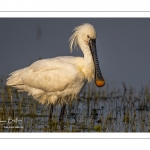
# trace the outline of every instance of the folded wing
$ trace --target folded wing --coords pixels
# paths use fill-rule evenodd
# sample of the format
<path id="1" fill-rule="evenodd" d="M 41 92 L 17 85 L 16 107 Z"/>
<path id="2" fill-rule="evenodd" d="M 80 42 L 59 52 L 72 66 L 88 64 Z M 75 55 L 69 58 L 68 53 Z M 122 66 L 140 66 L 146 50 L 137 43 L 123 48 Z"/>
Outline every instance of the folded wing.
<path id="1" fill-rule="evenodd" d="M 21 69 L 10 74 L 10 76 L 8 79 L 6 84 L 9 86 L 20 86 L 20 90 L 22 86 L 26 87 L 25 86 L 37 89 L 42 90 L 46 92 L 50 92 L 61 91 L 65 89 L 68 86 L 77 80 L 78 76 L 77 75 L 77 68 L 73 64 L 63 60 L 58 57 L 55 58 L 39 60 L 32 64 L 28 67 Z"/>

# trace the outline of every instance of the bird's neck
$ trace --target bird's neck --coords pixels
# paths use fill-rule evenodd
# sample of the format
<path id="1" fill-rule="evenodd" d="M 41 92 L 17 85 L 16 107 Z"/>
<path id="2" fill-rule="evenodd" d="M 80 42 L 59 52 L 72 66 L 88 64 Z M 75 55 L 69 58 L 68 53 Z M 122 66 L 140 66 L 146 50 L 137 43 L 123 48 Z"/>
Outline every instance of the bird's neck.
<path id="1" fill-rule="evenodd" d="M 94 78 L 95 67 L 94 64 L 93 59 L 89 46 L 87 44 L 83 44 L 81 45 L 80 46 L 80 47 L 84 55 L 84 66 L 83 67 L 85 71 L 86 77 L 88 80 L 88 81 L 92 81 Z"/>

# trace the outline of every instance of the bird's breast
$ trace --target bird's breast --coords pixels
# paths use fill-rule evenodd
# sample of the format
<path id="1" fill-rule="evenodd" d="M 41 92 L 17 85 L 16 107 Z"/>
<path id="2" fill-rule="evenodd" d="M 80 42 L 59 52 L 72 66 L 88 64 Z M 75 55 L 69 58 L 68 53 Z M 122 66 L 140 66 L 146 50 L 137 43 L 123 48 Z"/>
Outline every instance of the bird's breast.
<path id="1" fill-rule="evenodd" d="M 81 66 L 79 67 L 78 68 L 79 72 L 84 76 L 84 78 L 90 82 L 94 79 L 94 67 L 89 67 Z"/>

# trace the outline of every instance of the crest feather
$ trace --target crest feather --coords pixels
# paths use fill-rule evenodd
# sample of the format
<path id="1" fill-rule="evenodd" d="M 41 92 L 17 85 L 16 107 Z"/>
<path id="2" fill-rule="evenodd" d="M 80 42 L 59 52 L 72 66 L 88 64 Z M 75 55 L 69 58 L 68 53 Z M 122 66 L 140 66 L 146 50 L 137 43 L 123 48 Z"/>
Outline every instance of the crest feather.
<path id="1" fill-rule="evenodd" d="M 74 49 L 77 48 L 78 44 L 77 39 L 78 34 L 77 31 L 77 27 L 72 31 L 74 32 L 70 38 L 69 39 L 70 44 L 69 45 L 71 53 L 73 52 L 73 47 Z"/>

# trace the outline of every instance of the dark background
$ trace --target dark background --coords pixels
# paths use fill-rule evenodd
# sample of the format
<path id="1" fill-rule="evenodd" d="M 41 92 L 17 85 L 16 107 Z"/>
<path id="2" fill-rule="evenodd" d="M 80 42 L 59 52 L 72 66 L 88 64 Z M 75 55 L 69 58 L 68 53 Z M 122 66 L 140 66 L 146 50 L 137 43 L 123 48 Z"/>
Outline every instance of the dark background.
<path id="1" fill-rule="evenodd" d="M 84 56 L 80 50 L 70 53 L 68 40 L 71 35 L 73 28 L 84 23 L 88 23 L 92 24 L 95 28 L 97 32 L 97 46 L 98 56 L 102 73 L 106 81 L 106 84 L 120 86 L 122 82 L 125 82 L 128 86 L 132 86 L 138 89 L 145 85 L 149 86 L 150 82 L 150 19 L 148 18 L 1 18 L 0 21 L 0 77 L 7 77 L 11 72 L 27 66 L 40 58 L 49 58 L 59 56 Z"/>

